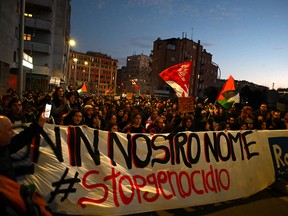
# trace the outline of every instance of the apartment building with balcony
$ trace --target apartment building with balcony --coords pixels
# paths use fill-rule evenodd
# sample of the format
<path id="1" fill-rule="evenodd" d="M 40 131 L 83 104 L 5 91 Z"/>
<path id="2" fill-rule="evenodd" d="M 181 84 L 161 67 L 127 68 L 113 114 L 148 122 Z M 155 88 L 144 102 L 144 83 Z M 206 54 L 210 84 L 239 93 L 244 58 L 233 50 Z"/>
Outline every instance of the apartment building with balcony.
<path id="1" fill-rule="evenodd" d="M 127 56 L 126 65 L 126 66 L 121 69 L 119 69 L 119 74 L 118 85 L 121 89 L 121 93 L 137 93 L 146 94 L 150 95 L 151 89 L 151 59 L 149 56 L 142 54 L 138 55 Z M 132 84 L 132 80 L 134 80 L 140 88 L 139 90 L 135 89 L 135 88 Z"/>
<path id="2" fill-rule="evenodd" d="M 69 45 L 70 23 L 70 17 L 71 9 L 70 0 L 28 0 L 24 1 L 20 0 L 0 0 L 0 18 L 1 22 L 0 29 L 0 91 L 2 94 L 7 88 L 11 87 L 16 89 L 20 82 L 19 75 L 23 75 L 23 90 L 31 90 L 47 91 L 51 77 L 57 77 L 64 81 L 66 78 L 66 73 L 68 58 L 67 54 Z M 19 73 L 19 45 L 21 40 L 24 40 L 24 50 L 25 56 L 29 56 L 32 61 L 33 68 L 23 67 L 23 72 Z M 25 2 L 24 23 L 24 35 L 20 39 L 20 30 L 21 28 L 20 18 L 21 14 L 21 2 Z"/>
<path id="3" fill-rule="evenodd" d="M 30 71 L 26 71 L 26 89 L 35 89 L 44 90 L 48 88 L 49 80 L 53 77 L 59 78 L 64 82 L 66 79 L 66 74 L 68 58 L 67 54 L 69 49 L 70 25 L 71 5 L 69 0 L 26 0 L 25 9 L 25 18 L 24 41 L 24 52 L 33 57 L 33 69 Z"/>
<path id="4" fill-rule="evenodd" d="M 12 88 L 17 89 L 17 74 L 12 69 L 10 72 L 10 68 L 16 68 L 18 61 L 18 50 L 17 52 L 18 47 L 19 27 L 19 13 L 17 1 L 15 0 L 8 1 L 4 0 L 0 0 L 0 36 L 1 40 L 0 41 L 0 94 L 6 93 L 7 89 L 11 87 Z"/>
<path id="5" fill-rule="evenodd" d="M 104 95 L 109 95 L 111 96 L 116 95 L 117 70 L 118 66 L 118 60 L 113 59 L 108 55 L 97 52 L 91 52 L 83 53 L 70 50 L 69 59 L 67 79 L 67 84 L 73 85 L 77 89 L 81 87 L 85 82 L 89 94 Z"/>
<path id="6" fill-rule="evenodd" d="M 208 53 L 203 47 L 200 42 L 201 41 L 196 42 L 183 36 L 182 38 L 172 38 L 163 40 L 159 38 L 153 42 L 152 59 L 152 80 L 151 82 L 154 87 L 154 92 L 155 94 L 160 91 L 169 91 L 171 95 L 175 95 L 173 90 L 159 77 L 159 73 L 160 73 L 167 68 L 180 63 L 188 61 L 192 61 L 193 66 L 191 70 L 190 85 L 190 90 L 189 95 L 193 97 L 201 97 L 204 93 L 204 89 L 210 86 L 216 86 L 217 77 L 218 71 L 218 66 L 212 62 L 212 54 Z"/>

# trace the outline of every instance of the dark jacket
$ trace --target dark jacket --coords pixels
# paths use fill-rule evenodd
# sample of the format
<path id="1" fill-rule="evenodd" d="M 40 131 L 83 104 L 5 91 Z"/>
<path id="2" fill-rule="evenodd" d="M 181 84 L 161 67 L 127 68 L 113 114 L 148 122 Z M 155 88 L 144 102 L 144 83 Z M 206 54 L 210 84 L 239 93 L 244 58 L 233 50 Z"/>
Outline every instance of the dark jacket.
<path id="1" fill-rule="evenodd" d="M 6 146 L 0 147 L 0 175 L 6 176 L 7 177 L 15 181 L 16 181 L 15 169 L 14 168 L 12 164 L 12 160 L 11 155 L 23 148 L 23 147 L 32 143 L 32 140 L 35 135 L 39 134 L 42 129 L 43 128 L 36 123 L 32 123 L 28 128 L 26 128 L 18 134 L 17 134 L 11 139 L 11 143 L 10 144 Z"/>

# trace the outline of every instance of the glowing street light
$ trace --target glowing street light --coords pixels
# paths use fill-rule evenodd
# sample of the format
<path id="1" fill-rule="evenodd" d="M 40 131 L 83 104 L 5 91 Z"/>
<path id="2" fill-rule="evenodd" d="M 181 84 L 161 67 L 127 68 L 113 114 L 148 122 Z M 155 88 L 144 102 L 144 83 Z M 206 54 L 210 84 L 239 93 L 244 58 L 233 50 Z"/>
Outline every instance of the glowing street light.
<path id="1" fill-rule="evenodd" d="M 70 47 L 74 47 L 76 45 L 76 41 L 72 39 L 69 40 L 69 45 Z"/>
<path id="2" fill-rule="evenodd" d="M 70 54 L 70 51 L 71 47 L 72 47 L 76 45 L 76 41 L 72 39 L 70 39 L 67 44 L 67 52 L 65 64 L 64 69 L 65 75 L 63 75 L 69 79 L 67 80 L 64 78 L 65 79 L 63 80 L 70 81 L 71 73 L 70 75 L 71 71 L 71 65 L 69 69 Z"/>
<path id="3" fill-rule="evenodd" d="M 78 59 L 77 58 L 73 58 L 73 61 L 75 65 L 74 66 L 74 84 L 75 86 L 76 79 L 77 65 Z"/>
<path id="4" fill-rule="evenodd" d="M 90 82 L 90 70 L 89 63 L 90 62 L 86 61 L 85 60 L 84 65 L 88 67 L 88 77 L 87 82 Z M 85 80 L 86 82 L 86 79 Z"/>

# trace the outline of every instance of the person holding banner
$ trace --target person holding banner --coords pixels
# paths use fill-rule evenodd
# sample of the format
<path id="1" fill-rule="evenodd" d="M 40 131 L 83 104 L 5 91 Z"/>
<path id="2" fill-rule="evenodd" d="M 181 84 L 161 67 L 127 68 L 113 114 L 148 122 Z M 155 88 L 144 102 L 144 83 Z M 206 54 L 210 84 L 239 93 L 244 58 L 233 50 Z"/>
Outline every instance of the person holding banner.
<path id="1" fill-rule="evenodd" d="M 174 129 L 174 132 L 192 131 L 195 131 L 193 123 L 193 117 L 189 115 L 185 116 L 182 119 L 182 120 L 181 124 Z"/>
<path id="2" fill-rule="evenodd" d="M 21 132 L 15 135 L 14 136 L 12 124 L 9 118 L 0 114 L 0 211 L 1 215 L 22 215 L 37 216 L 41 215 L 46 216 L 52 216 L 51 212 L 46 201 L 42 197 L 36 190 L 35 185 L 21 185 L 17 183 L 15 171 L 14 167 L 13 167 L 11 155 L 15 153 L 21 149 L 25 146 L 31 144 L 34 136 L 39 134 L 47 120 L 44 117 L 44 113 L 41 113 L 37 123 L 35 122 L 30 124 L 30 126 L 26 128 Z"/>
<path id="3" fill-rule="evenodd" d="M 165 122 L 165 117 L 161 116 L 159 116 L 154 120 L 154 124 L 152 125 L 154 125 L 148 132 L 151 134 L 156 134 L 161 133 L 165 125 L 164 120 Z"/>
<path id="4" fill-rule="evenodd" d="M 142 116 L 138 113 L 136 113 L 132 118 L 132 122 L 126 126 L 124 127 L 122 132 L 125 133 L 146 133 L 146 130 L 144 126 L 142 124 L 141 126 Z"/>
<path id="5" fill-rule="evenodd" d="M 71 126 L 77 126 L 84 125 L 85 123 L 84 121 L 82 112 L 79 110 L 72 110 L 64 119 L 64 125 Z"/>
<path id="6" fill-rule="evenodd" d="M 5 176 L 15 181 L 16 181 L 16 176 L 15 171 L 12 164 L 12 159 L 10 155 L 14 154 L 25 146 L 31 144 L 34 136 L 40 133 L 43 127 L 47 120 L 42 112 L 37 123 L 31 123 L 29 127 L 24 129 L 25 130 L 14 136 L 12 128 L 12 124 L 9 118 L 5 116 L 0 115 L 0 175 Z"/>

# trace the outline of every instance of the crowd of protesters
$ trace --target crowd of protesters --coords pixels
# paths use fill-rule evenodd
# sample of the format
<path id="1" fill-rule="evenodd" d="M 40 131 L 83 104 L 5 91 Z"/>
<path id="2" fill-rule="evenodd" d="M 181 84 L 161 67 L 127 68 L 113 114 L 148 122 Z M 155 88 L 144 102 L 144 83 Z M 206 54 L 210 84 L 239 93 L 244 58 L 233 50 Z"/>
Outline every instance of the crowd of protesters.
<path id="1" fill-rule="evenodd" d="M 85 125 L 92 128 L 114 132 L 133 133 L 148 133 L 152 134 L 163 133 L 168 133 L 184 131 L 210 131 L 233 130 L 273 130 L 288 129 L 288 112 L 281 112 L 276 109 L 270 109 L 266 103 L 262 103 L 256 110 L 249 106 L 245 106 L 235 105 L 225 110 L 221 105 L 195 101 L 195 111 L 187 113 L 182 113 L 178 111 L 178 107 L 177 100 L 166 99 L 166 100 L 144 98 L 140 97 L 129 99 L 123 98 L 115 100 L 113 97 L 92 95 L 91 96 L 81 95 L 74 89 L 72 85 L 69 85 L 67 90 L 62 87 L 55 87 L 49 92 L 41 94 L 30 91 L 25 93 L 22 98 L 17 97 L 16 92 L 9 88 L 6 95 L 0 95 L 0 115 L 6 115 L 15 125 L 19 124 L 32 122 L 36 120 L 38 115 L 44 111 L 44 108 L 47 103 L 52 104 L 51 117 L 49 123 L 53 124 L 71 126 Z"/>

